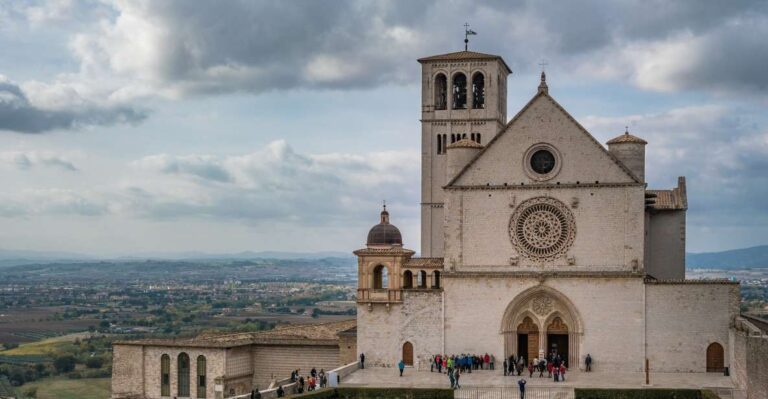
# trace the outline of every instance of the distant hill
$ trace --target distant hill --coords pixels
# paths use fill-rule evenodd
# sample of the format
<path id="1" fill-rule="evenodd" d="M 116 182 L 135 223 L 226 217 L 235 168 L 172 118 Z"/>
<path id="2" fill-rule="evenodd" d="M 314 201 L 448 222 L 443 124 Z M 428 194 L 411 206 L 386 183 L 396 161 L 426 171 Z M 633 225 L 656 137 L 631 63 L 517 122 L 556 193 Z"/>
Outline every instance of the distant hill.
<path id="1" fill-rule="evenodd" d="M 768 268 L 768 245 L 724 251 L 718 252 L 696 253 L 686 253 L 686 267 L 691 268 L 741 269 L 746 268 Z"/>

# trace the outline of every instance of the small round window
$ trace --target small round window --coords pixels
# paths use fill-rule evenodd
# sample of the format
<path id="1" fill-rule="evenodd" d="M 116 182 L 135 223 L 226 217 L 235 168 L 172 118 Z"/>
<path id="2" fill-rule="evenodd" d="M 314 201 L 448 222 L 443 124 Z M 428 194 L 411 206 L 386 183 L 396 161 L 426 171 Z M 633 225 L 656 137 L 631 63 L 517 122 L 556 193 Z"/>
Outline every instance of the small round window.
<path id="1" fill-rule="evenodd" d="M 551 172 L 555 167 L 556 160 L 554 155 L 549 151 L 545 149 L 540 149 L 533 153 L 530 159 L 530 163 L 531 169 L 535 172 L 539 174 L 545 175 Z"/>

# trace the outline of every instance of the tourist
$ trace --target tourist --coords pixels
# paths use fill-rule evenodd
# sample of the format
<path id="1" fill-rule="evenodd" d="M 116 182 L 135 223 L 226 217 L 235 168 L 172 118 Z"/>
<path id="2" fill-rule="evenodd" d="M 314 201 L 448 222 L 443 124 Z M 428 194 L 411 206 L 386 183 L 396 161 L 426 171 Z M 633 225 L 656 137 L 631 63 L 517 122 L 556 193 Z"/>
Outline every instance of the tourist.
<path id="1" fill-rule="evenodd" d="M 315 369 L 314 366 L 311 370 L 310 374 L 312 377 L 316 377 L 317 375 L 316 367 Z"/>
<path id="2" fill-rule="evenodd" d="M 552 378 L 552 376 L 554 365 L 552 361 L 547 361 L 547 365 L 546 366 L 548 373 L 548 378 Z"/>
<path id="3" fill-rule="evenodd" d="M 490 370 L 495 370 L 495 357 L 492 353 L 490 356 L 490 360 L 489 367 L 490 365 Z"/>
<path id="4" fill-rule="evenodd" d="M 303 393 L 304 391 L 305 381 L 303 376 L 300 376 L 298 382 L 298 391 L 299 393 Z"/>
<path id="5" fill-rule="evenodd" d="M 534 362 L 530 362 L 528 367 L 529 373 L 529 378 L 532 378 L 534 370 Z"/>
<path id="6" fill-rule="evenodd" d="M 320 388 L 324 388 L 327 382 L 326 380 L 326 376 L 324 371 L 325 370 L 321 368 L 319 375 L 320 379 Z"/>
<path id="7" fill-rule="evenodd" d="M 483 360 L 485 365 L 485 369 L 490 369 L 490 355 L 487 353 L 485 353 Z"/>
<path id="8" fill-rule="evenodd" d="M 441 360 L 442 360 L 442 368 L 448 369 L 448 361 L 450 360 L 446 358 L 448 357 L 444 355 Z"/>
<path id="9" fill-rule="evenodd" d="M 503 375 L 506 376 L 507 376 L 508 372 L 507 374 L 507 362 L 506 358 L 503 362 Z"/>
<path id="10" fill-rule="evenodd" d="M 561 381 L 565 381 L 565 376 L 566 368 L 563 362 L 560 366 L 560 377 Z"/>
<path id="11" fill-rule="evenodd" d="M 365 357 L 364 353 L 361 353 L 360 356 L 360 368 L 363 369 L 365 368 Z"/>
<path id="12" fill-rule="evenodd" d="M 455 389 L 455 378 L 453 373 L 451 369 L 449 368 L 447 372 L 447 373 L 449 380 L 451 389 Z"/>
<path id="13" fill-rule="evenodd" d="M 541 378 L 543 377 L 543 373 L 546 369 L 547 368 L 546 364 L 546 360 L 542 358 L 542 359 L 539 360 L 539 377 Z"/>
<path id="14" fill-rule="evenodd" d="M 525 359 L 521 356 L 520 355 L 517 365 L 517 373 L 519 377 L 525 367 Z"/>
<path id="15" fill-rule="evenodd" d="M 399 371 L 400 377 L 402 377 L 405 366 L 405 364 L 402 358 L 398 364 Z"/>
<path id="16" fill-rule="evenodd" d="M 277 390 L 276 393 L 278 398 L 284 397 L 284 393 L 285 393 L 283 388 L 282 385 L 280 385 Z"/>
<path id="17" fill-rule="evenodd" d="M 514 355 L 510 355 L 508 361 L 508 369 L 507 371 L 508 375 L 513 375 L 513 372 L 515 361 L 514 362 L 515 357 Z"/>
<path id="18" fill-rule="evenodd" d="M 587 354 L 585 361 L 586 371 L 589 372 L 591 371 L 592 359 L 590 354 Z"/>
<path id="19" fill-rule="evenodd" d="M 457 369 L 454 370 L 454 375 L 455 385 L 454 389 L 459 389 L 460 387 L 459 381 L 460 375 L 460 371 Z"/>
<path id="20" fill-rule="evenodd" d="M 450 373 L 452 370 L 454 366 L 454 361 L 453 356 L 452 356 L 447 359 L 447 363 L 446 368 L 448 373 Z"/>
<path id="21" fill-rule="evenodd" d="M 520 392 L 520 399 L 525 399 L 525 386 L 527 382 L 524 378 L 519 380 L 518 379 L 518 383 Z"/>
<path id="22" fill-rule="evenodd" d="M 262 397 L 258 389 L 258 387 L 254 387 L 256 388 L 251 392 L 250 399 L 261 399 Z"/>

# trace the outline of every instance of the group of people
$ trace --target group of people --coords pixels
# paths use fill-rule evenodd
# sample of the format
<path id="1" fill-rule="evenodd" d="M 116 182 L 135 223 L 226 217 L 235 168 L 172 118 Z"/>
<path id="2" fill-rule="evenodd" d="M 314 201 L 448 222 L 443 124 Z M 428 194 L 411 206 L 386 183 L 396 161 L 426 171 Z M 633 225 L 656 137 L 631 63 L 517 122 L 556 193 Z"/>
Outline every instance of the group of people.
<path id="1" fill-rule="evenodd" d="M 490 355 L 486 353 L 483 355 L 470 354 L 450 355 L 451 356 L 438 354 L 432 357 L 431 362 L 430 371 L 432 372 L 436 371 L 441 373 L 445 370 L 452 370 L 457 369 L 461 372 L 466 372 L 470 373 L 474 370 L 495 370 L 495 359 L 494 355 Z"/>
<path id="2" fill-rule="evenodd" d="M 539 371 L 539 378 L 543 377 L 545 370 L 548 374 L 548 378 L 553 378 L 555 382 L 565 381 L 565 375 L 567 370 L 566 361 L 562 359 L 560 355 L 553 351 L 546 357 L 541 359 L 537 358 L 530 362 L 528 366 L 529 373 L 529 377 L 533 378 L 534 372 Z"/>
<path id="3" fill-rule="evenodd" d="M 319 372 L 313 367 L 310 372 L 310 374 L 305 377 L 300 375 L 300 370 L 294 370 L 291 374 L 291 382 L 297 382 L 297 393 L 302 393 L 306 391 L 308 392 L 313 391 L 318 388 L 323 388 L 327 386 L 327 376 L 323 368 Z"/>

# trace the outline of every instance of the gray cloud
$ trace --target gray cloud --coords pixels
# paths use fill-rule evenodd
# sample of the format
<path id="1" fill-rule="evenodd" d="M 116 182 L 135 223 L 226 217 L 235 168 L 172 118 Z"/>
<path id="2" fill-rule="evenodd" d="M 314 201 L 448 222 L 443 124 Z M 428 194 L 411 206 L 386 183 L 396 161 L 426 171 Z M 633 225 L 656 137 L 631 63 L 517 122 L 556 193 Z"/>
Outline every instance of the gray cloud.
<path id="1" fill-rule="evenodd" d="M 18 150 L 13 152 L 6 152 L 0 153 L 0 160 L 8 164 L 12 165 L 19 169 L 28 170 L 40 167 L 47 167 L 72 172 L 78 171 L 78 169 L 72 162 L 61 156 L 51 153 L 32 151 L 22 152 Z"/>
<path id="2" fill-rule="evenodd" d="M 60 129 L 75 129 L 90 126 L 101 126 L 125 123 L 137 123 L 146 118 L 146 113 L 134 109 L 130 107 L 99 107 L 95 105 L 79 103 L 67 108 L 47 108 L 34 105 L 19 85 L 13 83 L 0 75 L 0 130 L 6 130 L 24 133 L 40 133 Z"/>

